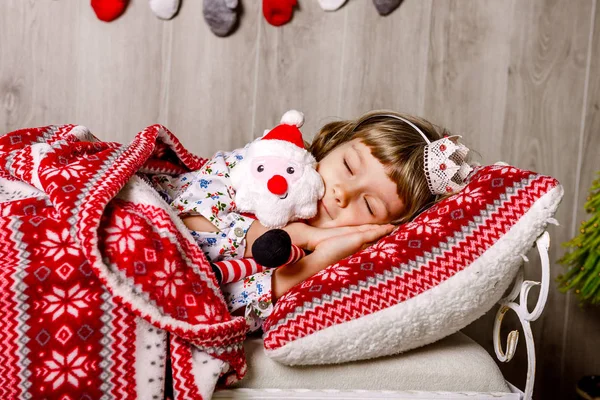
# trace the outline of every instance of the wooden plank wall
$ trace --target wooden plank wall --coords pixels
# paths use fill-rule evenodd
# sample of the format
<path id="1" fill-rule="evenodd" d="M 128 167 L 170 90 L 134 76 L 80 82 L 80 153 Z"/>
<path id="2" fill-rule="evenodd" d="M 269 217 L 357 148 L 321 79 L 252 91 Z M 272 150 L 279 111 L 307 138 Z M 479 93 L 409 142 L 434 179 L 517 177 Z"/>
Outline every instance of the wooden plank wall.
<path id="1" fill-rule="evenodd" d="M 175 132 L 191 150 L 208 157 L 216 150 L 238 147 L 277 122 L 282 112 L 293 107 L 306 112 L 305 135 L 309 140 L 319 127 L 332 119 L 356 117 L 370 109 L 387 108 L 421 115 L 464 136 L 466 142 L 479 153 L 482 163 L 500 160 L 557 177 L 565 187 L 565 196 L 557 217 L 562 226 L 552 229 L 551 259 L 557 260 L 563 252 L 559 244 L 575 235 L 579 221 L 586 217 L 582 206 L 595 171 L 600 169 L 600 12 L 596 0 L 407 0 L 389 17 L 380 17 L 369 0 L 351 0 L 338 12 L 324 13 L 314 0 L 300 0 L 301 7 L 290 24 L 277 29 L 264 22 L 259 1 L 245 0 L 239 31 L 227 38 L 218 38 L 210 32 L 202 17 L 202 1 L 184 0 L 179 15 L 172 21 L 161 21 L 153 16 L 145 0 L 133 0 L 124 16 L 109 24 L 97 21 L 87 1 L 65 0 L 61 1 L 3 0 L 0 4 L 0 132 L 53 123 L 80 123 L 105 140 L 127 141 L 148 124 L 163 123 Z M 600 373 L 600 309 L 580 309 L 574 296 L 560 294 L 553 283 L 545 314 L 533 324 L 538 356 L 536 399 L 573 398 L 573 384 L 584 374 Z M 491 352 L 493 311 L 464 330 Z M 523 387 L 525 354 L 521 346 L 515 362 L 501 366 L 509 380 Z M 539 278 L 537 259 L 533 257 L 527 272 L 529 278 Z M 556 278 L 563 270 L 555 263 L 551 275 Z"/>

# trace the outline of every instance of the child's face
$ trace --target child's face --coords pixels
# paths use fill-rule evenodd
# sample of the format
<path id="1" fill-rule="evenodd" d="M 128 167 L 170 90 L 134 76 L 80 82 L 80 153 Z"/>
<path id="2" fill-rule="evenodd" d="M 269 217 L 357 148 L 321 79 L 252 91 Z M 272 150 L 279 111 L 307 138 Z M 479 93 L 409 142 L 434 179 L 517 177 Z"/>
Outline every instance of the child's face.
<path id="1" fill-rule="evenodd" d="M 317 216 L 309 220 L 309 224 L 316 227 L 334 227 L 388 223 L 401 216 L 404 209 L 404 203 L 397 193 L 397 186 L 387 175 L 383 165 L 372 155 L 370 149 L 357 138 L 338 146 L 333 150 L 318 163 L 317 170 L 322 176 L 325 186 L 325 194 L 318 204 Z"/>

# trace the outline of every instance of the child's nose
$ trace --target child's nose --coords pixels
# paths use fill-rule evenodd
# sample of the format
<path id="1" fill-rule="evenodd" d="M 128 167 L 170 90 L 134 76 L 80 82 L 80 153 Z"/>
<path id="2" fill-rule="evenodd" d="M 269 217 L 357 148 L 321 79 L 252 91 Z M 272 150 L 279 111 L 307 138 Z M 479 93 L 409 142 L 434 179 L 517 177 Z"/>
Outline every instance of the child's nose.
<path id="1" fill-rule="evenodd" d="M 342 208 L 347 206 L 349 201 L 349 191 L 345 188 L 341 186 L 337 186 L 333 188 L 333 190 L 334 196 L 339 207 L 343 207 Z"/>

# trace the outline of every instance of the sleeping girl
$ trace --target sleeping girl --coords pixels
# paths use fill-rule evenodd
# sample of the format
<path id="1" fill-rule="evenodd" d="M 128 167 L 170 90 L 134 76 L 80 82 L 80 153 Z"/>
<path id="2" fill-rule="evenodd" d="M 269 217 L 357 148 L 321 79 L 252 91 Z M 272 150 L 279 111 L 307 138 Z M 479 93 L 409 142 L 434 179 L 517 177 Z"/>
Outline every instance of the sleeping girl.
<path id="1" fill-rule="evenodd" d="M 317 202 L 317 214 L 309 220 L 289 223 L 283 228 L 289 235 L 293 244 L 310 253 L 294 263 L 261 272 L 222 287 L 229 308 L 232 313 L 243 312 L 252 330 L 259 330 L 264 319 L 270 315 L 275 301 L 293 287 L 327 267 L 367 247 L 393 230 L 396 225 L 407 222 L 431 205 L 441 196 L 460 190 L 472 169 L 465 161 L 468 150 L 446 131 L 421 118 L 387 111 L 372 111 L 357 119 L 328 123 L 320 129 L 308 149 L 317 161 L 317 171 L 322 178 L 325 188 L 323 197 Z M 219 152 L 198 171 L 182 175 L 172 182 L 173 196 L 171 205 L 177 209 L 184 222 L 210 261 L 216 261 L 252 256 L 252 246 L 256 239 L 269 230 L 258 221 L 235 212 L 229 174 L 244 157 L 244 148 L 227 153 Z"/>

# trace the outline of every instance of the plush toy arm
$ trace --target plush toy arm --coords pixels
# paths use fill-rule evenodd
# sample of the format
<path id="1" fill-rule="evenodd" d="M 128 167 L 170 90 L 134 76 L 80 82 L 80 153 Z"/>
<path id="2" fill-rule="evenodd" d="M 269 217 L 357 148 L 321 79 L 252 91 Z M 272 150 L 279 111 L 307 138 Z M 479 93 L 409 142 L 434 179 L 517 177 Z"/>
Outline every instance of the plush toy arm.
<path id="1" fill-rule="evenodd" d="M 266 270 L 267 268 L 259 264 L 252 258 L 241 258 L 243 259 L 222 261 L 211 263 L 211 266 L 219 284 L 224 284 L 242 280 L 247 277 Z"/>
<path id="2" fill-rule="evenodd" d="M 292 244 L 290 236 L 286 231 L 279 229 L 274 229 L 268 231 L 257 239 L 252 246 L 252 250 L 255 260 L 268 268 L 272 268 L 295 263 L 300 259 L 305 256 L 304 250 L 298 246 Z"/>
<path id="3" fill-rule="evenodd" d="M 277 267 L 286 263 L 290 256 L 292 243 L 290 236 L 287 232 L 281 229 L 273 229 L 266 232 L 254 241 L 252 245 L 252 254 L 255 260 L 260 264 L 268 268 Z"/>
<path id="4" fill-rule="evenodd" d="M 252 252 L 255 258 L 245 258 L 237 260 L 221 261 L 213 263 L 211 265 L 219 282 L 223 284 L 241 280 L 249 276 L 263 271 L 268 268 L 273 268 L 283 265 L 292 264 L 302 258 L 305 254 L 303 250 L 297 246 L 293 245 L 289 236 L 285 231 L 276 229 L 268 231 L 257 239 L 252 246 Z"/>

